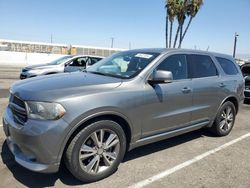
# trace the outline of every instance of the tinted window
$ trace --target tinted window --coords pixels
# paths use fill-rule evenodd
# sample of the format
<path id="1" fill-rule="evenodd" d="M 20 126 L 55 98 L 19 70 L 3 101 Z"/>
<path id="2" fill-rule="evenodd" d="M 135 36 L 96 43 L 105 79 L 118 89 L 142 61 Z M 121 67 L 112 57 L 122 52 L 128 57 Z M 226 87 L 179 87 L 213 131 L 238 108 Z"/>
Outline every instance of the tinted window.
<path id="1" fill-rule="evenodd" d="M 218 61 L 220 65 L 226 74 L 230 75 L 234 75 L 238 74 L 238 71 L 235 65 L 232 61 L 229 60 L 224 58 L 216 57 L 216 58 Z"/>
<path id="2" fill-rule="evenodd" d="M 173 55 L 171 56 L 166 58 L 157 68 L 157 70 L 160 70 L 171 71 L 173 75 L 173 79 L 176 80 L 182 79 L 186 79 L 188 78 L 187 65 L 186 55 Z"/>
<path id="3" fill-rule="evenodd" d="M 189 55 L 188 58 L 190 66 L 190 70 L 192 77 L 192 78 L 196 78 L 207 77 L 215 76 L 218 74 L 217 71 L 217 70 L 212 60 L 209 56 L 203 55 Z"/>

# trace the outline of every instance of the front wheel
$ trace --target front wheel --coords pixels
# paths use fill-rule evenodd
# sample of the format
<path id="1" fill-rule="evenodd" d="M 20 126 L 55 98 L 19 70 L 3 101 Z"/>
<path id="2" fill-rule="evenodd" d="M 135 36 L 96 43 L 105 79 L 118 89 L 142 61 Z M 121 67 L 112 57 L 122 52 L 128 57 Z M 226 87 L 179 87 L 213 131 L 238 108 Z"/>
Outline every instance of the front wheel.
<path id="1" fill-rule="evenodd" d="M 79 132 L 73 139 L 69 145 L 66 151 L 65 158 L 66 165 L 69 170 L 75 177 L 84 182 L 91 182 L 100 180 L 110 175 L 115 172 L 118 166 L 122 160 L 124 156 L 126 149 L 126 138 L 123 130 L 120 125 L 113 121 L 107 120 L 102 120 L 91 124 Z"/>
<path id="2" fill-rule="evenodd" d="M 224 136 L 228 135 L 231 131 L 234 125 L 236 114 L 236 112 L 235 107 L 233 103 L 229 101 L 227 101 L 221 106 L 219 111 L 214 122 L 213 126 L 210 128 L 213 133 L 217 136 Z"/>

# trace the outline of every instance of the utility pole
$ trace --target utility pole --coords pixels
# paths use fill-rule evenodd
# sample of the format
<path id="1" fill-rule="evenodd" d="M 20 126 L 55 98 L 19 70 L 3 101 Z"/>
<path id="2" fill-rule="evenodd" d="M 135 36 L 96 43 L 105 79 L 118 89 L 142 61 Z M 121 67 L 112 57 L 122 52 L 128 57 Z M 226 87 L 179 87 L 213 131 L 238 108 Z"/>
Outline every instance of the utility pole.
<path id="1" fill-rule="evenodd" d="M 235 31 L 234 41 L 234 45 L 233 56 L 235 58 L 236 49 L 237 43 L 237 39 L 239 35 L 239 33 L 238 35 Z"/>
<path id="2" fill-rule="evenodd" d="M 111 48 L 113 48 L 114 41 L 114 37 L 111 37 Z"/>
<path id="3" fill-rule="evenodd" d="M 206 50 L 207 51 L 208 51 L 210 47 L 209 44 Z"/>
<path id="4" fill-rule="evenodd" d="M 50 42 L 53 43 L 53 35 L 51 33 Z"/>
<path id="5" fill-rule="evenodd" d="M 129 49 L 131 49 L 131 42 L 129 42 Z"/>

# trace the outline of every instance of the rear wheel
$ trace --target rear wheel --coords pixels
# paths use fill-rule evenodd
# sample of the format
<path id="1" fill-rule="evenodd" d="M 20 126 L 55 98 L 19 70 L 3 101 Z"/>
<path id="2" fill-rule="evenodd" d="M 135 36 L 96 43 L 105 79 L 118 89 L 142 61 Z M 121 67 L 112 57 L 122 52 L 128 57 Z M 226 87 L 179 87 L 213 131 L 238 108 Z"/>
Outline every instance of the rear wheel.
<path id="1" fill-rule="evenodd" d="M 113 121 L 107 120 L 103 120 L 94 123 L 88 126 L 79 132 L 73 139 L 67 149 L 65 157 L 66 165 L 69 170 L 75 177 L 84 182 L 90 182 L 97 181 L 106 177 L 110 175 L 115 172 L 118 166 L 122 160 L 124 156 L 126 149 L 126 140 L 124 132 L 120 125 Z"/>
<path id="2" fill-rule="evenodd" d="M 234 125 L 236 114 L 236 112 L 235 107 L 233 103 L 229 101 L 226 101 L 221 107 L 217 115 L 213 125 L 211 128 L 212 132 L 217 136 L 224 136 L 228 135 L 231 131 Z"/>

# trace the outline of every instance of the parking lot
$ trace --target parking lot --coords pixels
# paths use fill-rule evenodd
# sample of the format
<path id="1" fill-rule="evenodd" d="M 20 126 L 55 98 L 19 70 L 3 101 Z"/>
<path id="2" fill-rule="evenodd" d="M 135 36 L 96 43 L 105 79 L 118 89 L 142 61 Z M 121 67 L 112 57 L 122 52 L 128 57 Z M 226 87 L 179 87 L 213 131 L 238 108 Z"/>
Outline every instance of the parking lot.
<path id="1" fill-rule="evenodd" d="M 141 187 L 232 187 L 250 187 L 250 105 L 248 104 L 242 104 L 238 114 L 234 129 L 230 135 L 226 137 L 215 137 L 204 129 L 152 144 L 135 149 L 127 153 L 117 172 L 108 178 L 98 182 L 85 185 L 77 180 L 62 166 L 57 174 L 42 174 L 29 171 L 25 169 L 16 163 L 5 142 L 5 136 L 0 122 L 0 149 L 1 153 L 0 162 L 0 187 L 48 187 L 52 186 L 61 187 L 69 186 L 94 187 L 127 187 L 131 186 L 136 188 Z M 18 80 L 20 68 L 0 68 L 0 119 L 8 102 L 8 90 L 11 84 Z"/>

